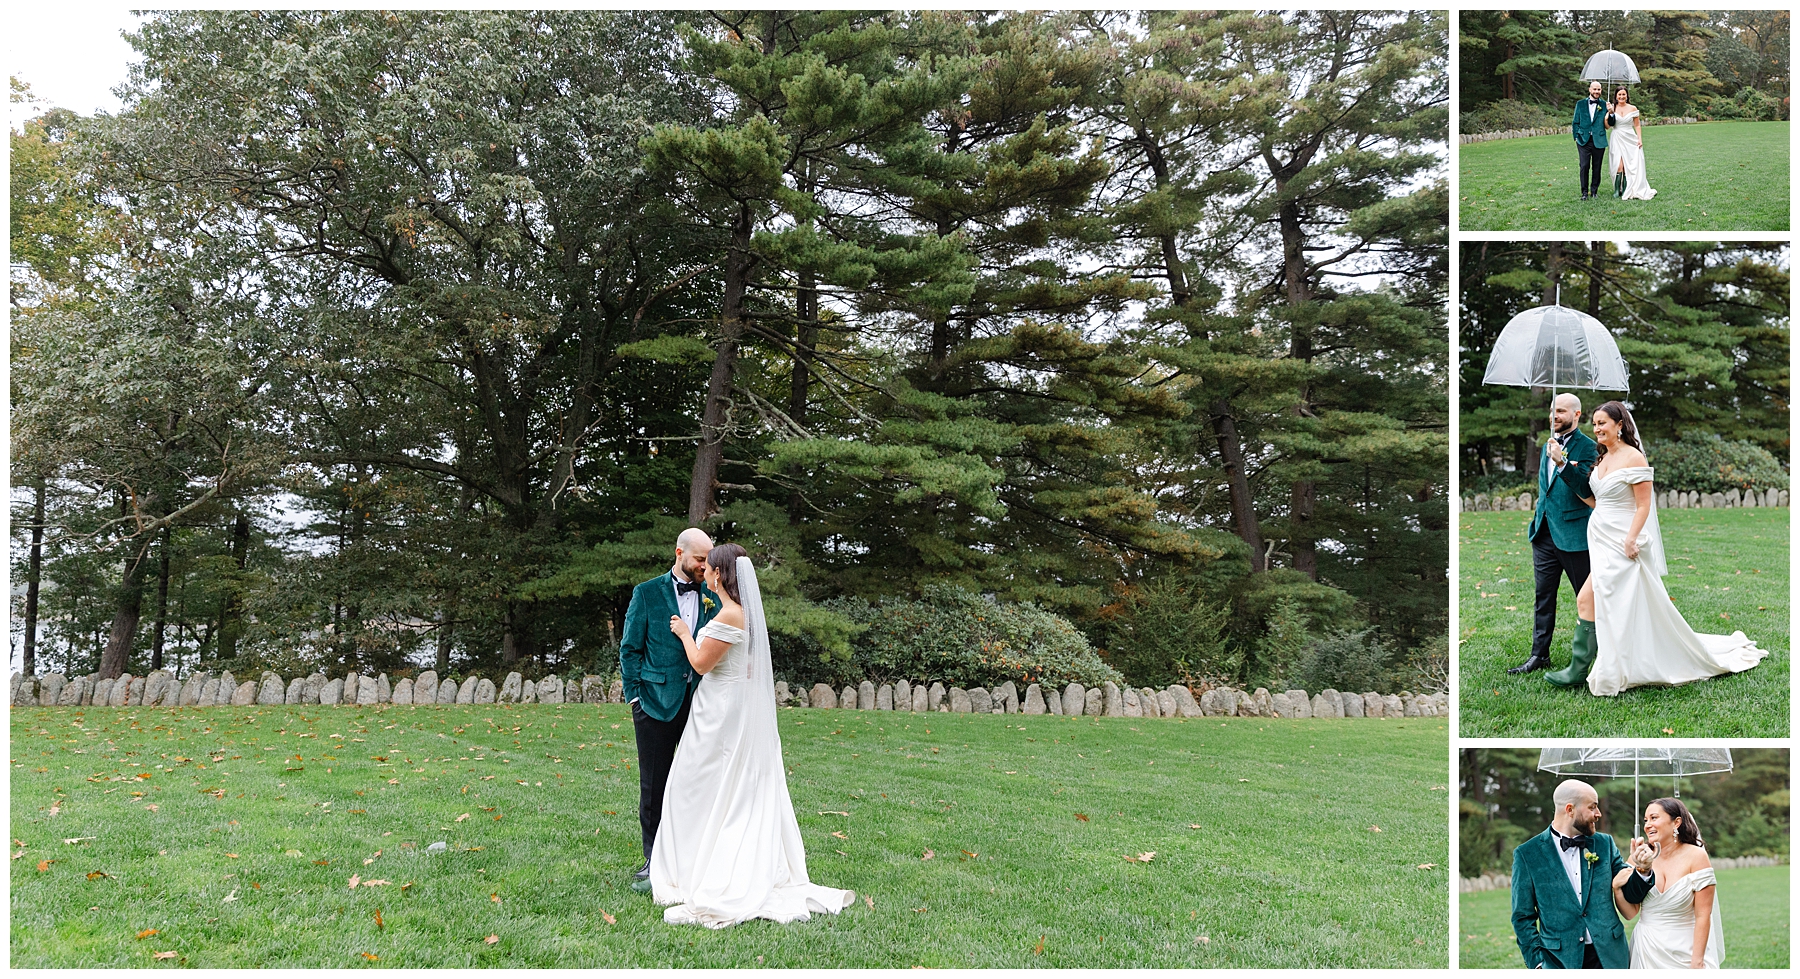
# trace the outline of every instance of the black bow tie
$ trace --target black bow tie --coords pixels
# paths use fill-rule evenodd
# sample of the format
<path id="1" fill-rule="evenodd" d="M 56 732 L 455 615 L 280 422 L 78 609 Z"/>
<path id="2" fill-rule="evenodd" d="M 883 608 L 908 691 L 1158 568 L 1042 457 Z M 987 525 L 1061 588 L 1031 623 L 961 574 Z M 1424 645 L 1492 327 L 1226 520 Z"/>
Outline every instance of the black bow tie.
<path id="1" fill-rule="evenodd" d="M 1599 99 L 1589 99 L 1590 103 L 1594 105 L 1602 104 Z"/>
<path id="2" fill-rule="evenodd" d="M 1592 836 L 1563 836 L 1557 833 L 1560 845 L 1563 850 L 1581 848 L 1586 848 L 1592 841 Z"/>
<path id="3" fill-rule="evenodd" d="M 702 584 L 698 582 L 683 582 L 677 581 L 675 585 L 678 595 L 682 595 L 701 590 Z"/>

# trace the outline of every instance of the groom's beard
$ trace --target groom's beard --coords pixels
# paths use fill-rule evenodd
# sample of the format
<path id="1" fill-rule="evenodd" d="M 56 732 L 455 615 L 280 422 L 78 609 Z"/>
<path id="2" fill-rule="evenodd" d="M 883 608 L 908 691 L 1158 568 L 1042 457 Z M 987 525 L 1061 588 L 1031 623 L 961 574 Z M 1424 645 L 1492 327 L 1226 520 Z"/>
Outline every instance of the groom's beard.
<path id="1" fill-rule="evenodd" d="M 1565 435 L 1574 429 L 1574 423 L 1553 423 L 1553 429 L 1557 435 Z"/>
<path id="2" fill-rule="evenodd" d="M 1578 820 L 1573 820 L 1571 826 L 1580 835 L 1585 836 L 1589 836 L 1593 835 L 1597 820 L 1584 823 Z"/>

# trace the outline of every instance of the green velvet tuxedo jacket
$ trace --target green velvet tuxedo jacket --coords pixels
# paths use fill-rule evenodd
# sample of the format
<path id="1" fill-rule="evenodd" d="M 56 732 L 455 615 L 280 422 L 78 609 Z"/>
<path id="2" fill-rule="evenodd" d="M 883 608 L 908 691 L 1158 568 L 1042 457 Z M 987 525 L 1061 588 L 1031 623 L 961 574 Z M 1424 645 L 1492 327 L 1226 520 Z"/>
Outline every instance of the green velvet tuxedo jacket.
<path id="1" fill-rule="evenodd" d="M 669 629 L 669 617 L 678 614 L 672 571 L 637 585 L 628 606 L 619 649 L 624 698 L 628 703 L 635 699 L 648 716 L 664 722 L 673 720 L 702 677 L 688 660 L 684 645 Z M 700 593 L 702 599 L 696 632 L 714 617 L 722 605 L 718 596 L 703 586 Z"/>
<path id="2" fill-rule="evenodd" d="M 1581 855 L 1581 892 L 1573 890 L 1560 857 L 1560 844 L 1550 829 L 1515 847 L 1511 887 L 1515 935 L 1527 968 L 1583 968 L 1583 933 L 1590 935 L 1597 954 L 1604 968 L 1629 968 L 1630 956 L 1623 925 L 1613 903 L 1612 880 L 1626 865 L 1609 834 L 1596 833 Z"/>
<path id="3" fill-rule="evenodd" d="M 1559 473 L 1549 458 L 1548 441 L 1540 451 L 1538 499 L 1528 531 L 1527 540 L 1536 540 L 1541 528 L 1548 527 L 1554 547 L 1562 551 L 1588 551 L 1587 528 L 1592 509 L 1582 499 L 1592 497 L 1590 477 L 1598 457 L 1597 446 L 1593 439 L 1577 429 L 1565 447 L 1568 461 Z"/>

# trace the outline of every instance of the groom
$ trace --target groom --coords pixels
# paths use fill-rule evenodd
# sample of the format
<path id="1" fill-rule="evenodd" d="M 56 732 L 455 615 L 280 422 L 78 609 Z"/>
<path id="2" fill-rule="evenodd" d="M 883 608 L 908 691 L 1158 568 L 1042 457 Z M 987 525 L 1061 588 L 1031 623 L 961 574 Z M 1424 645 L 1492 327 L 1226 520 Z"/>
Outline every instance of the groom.
<path id="1" fill-rule="evenodd" d="M 1533 645 L 1527 661 L 1506 671 L 1514 675 L 1527 673 L 1553 665 L 1548 653 L 1555 625 L 1557 597 L 1564 574 L 1577 595 L 1590 574 L 1587 529 L 1591 508 L 1582 500 L 1593 495 L 1588 481 L 1598 455 L 1596 443 L 1580 431 L 1581 402 L 1575 395 L 1566 392 L 1555 397 L 1551 418 L 1552 438 L 1545 443 L 1539 463 L 1539 493 L 1527 536 L 1532 545 L 1535 576 L 1535 615 Z M 1576 656 L 1583 654 L 1578 642 Z M 1578 630 L 1578 639 L 1588 635 Z M 1586 651 L 1591 663 L 1593 650 Z"/>
<path id="2" fill-rule="evenodd" d="M 672 571 L 637 585 L 628 606 L 619 651 L 624 698 L 631 704 L 640 776 L 640 822 L 644 863 L 634 874 L 633 890 L 649 890 L 649 860 L 660 822 L 664 790 L 677 747 L 688 718 L 692 695 L 702 676 L 689 664 L 683 643 L 669 630 L 670 617 L 678 615 L 696 635 L 721 607 L 719 598 L 703 586 L 704 568 L 713 543 L 703 531 L 691 527 L 678 536 Z"/>
<path id="3" fill-rule="evenodd" d="M 1607 147 L 1605 124 L 1608 108 L 1603 98 L 1603 87 L 1600 81 L 1592 81 L 1589 87 L 1589 97 L 1579 102 L 1574 110 L 1571 133 L 1577 146 L 1582 200 L 1599 196 L 1603 163 Z"/>
<path id="4" fill-rule="evenodd" d="M 1561 782 L 1553 792 L 1554 812 L 1549 829 L 1514 848 L 1511 885 L 1514 929 L 1526 968 L 1628 968 L 1631 956 L 1612 897 L 1612 879 L 1627 866 L 1610 835 L 1593 832 L 1601 814 L 1596 791 L 1583 781 L 1572 779 Z M 1641 865 L 1621 889 L 1627 902 L 1640 905 L 1654 882 L 1654 876 L 1646 878 Z"/>

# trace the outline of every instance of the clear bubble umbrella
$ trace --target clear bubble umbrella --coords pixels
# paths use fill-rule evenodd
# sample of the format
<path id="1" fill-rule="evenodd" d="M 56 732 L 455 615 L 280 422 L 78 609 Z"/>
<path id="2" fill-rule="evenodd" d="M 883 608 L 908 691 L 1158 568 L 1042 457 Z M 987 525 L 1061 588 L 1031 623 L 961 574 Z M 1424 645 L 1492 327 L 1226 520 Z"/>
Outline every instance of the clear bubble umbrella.
<path id="1" fill-rule="evenodd" d="M 1592 390 L 1629 391 L 1629 378 L 1626 364 L 1611 333 L 1599 321 L 1575 309 L 1556 305 L 1531 308 L 1513 317 L 1503 329 L 1492 350 L 1482 383 L 1487 384 L 1551 388 L 1553 392 L 1573 388 Z"/>
<path id="2" fill-rule="evenodd" d="M 1626 84 L 1637 84 L 1641 81 L 1635 63 L 1628 55 L 1614 49 L 1605 49 L 1589 57 L 1580 76 L 1581 80 L 1597 80 L 1606 83 L 1618 82 Z"/>
<path id="3" fill-rule="evenodd" d="M 1642 816 L 1640 780 L 1644 777 L 1674 779 L 1674 797 L 1679 797 L 1679 777 L 1732 771 L 1733 765 L 1729 748 L 1692 747 L 1629 746 L 1625 747 L 1562 747 L 1541 749 L 1538 770 L 1565 776 L 1632 777 L 1634 784 L 1634 821 Z"/>

